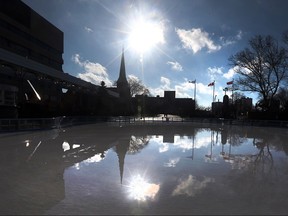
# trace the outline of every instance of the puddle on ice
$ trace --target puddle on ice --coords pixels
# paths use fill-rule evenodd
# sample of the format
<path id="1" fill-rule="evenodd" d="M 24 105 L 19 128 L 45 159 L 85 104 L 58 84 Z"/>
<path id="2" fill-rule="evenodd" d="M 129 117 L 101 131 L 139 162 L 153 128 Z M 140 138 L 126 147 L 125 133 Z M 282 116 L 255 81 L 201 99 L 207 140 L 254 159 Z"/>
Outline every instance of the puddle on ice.
<path id="1" fill-rule="evenodd" d="M 167 123 L 155 125 L 126 125 L 97 124 L 78 126 L 57 130 L 10 134 L 2 134 L 0 138 L 1 156 L 1 191 L 0 214 L 47 214 L 51 215 L 64 214 L 75 215 L 92 214 L 108 214 L 112 215 L 125 214 L 169 214 L 174 215 L 191 214 L 288 214 L 288 145 L 287 141 L 288 133 L 286 129 L 259 127 L 249 127 L 178 123 Z"/>

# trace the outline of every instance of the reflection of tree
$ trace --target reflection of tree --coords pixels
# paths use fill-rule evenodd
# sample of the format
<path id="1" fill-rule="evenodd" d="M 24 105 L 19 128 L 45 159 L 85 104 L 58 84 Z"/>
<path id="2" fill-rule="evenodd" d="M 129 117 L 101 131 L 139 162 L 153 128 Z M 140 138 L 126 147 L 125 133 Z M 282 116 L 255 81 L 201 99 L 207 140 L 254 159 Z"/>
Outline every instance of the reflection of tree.
<path id="1" fill-rule="evenodd" d="M 242 137 L 238 134 L 234 133 L 235 134 L 231 134 L 230 139 L 230 143 L 234 146 L 239 146 L 243 143 L 245 142 L 246 138 Z"/>
<path id="2" fill-rule="evenodd" d="M 223 159 L 227 162 L 231 163 L 233 169 L 251 171 L 251 175 L 256 175 L 261 174 L 262 176 L 271 174 L 271 173 L 273 169 L 273 157 L 270 151 L 269 147 L 270 146 L 261 140 L 254 138 L 253 141 L 253 145 L 256 146 L 259 151 L 257 154 L 235 154 L 231 153 L 231 143 L 229 146 L 229 151 L 228 153 L 224 152 L 224 145 L 222 145 L 222 151 L 220 154 Z"/>
<path id="3" fill-rule="evenodd" d="M 259 149 L 259 153 L 257 154 L 255 159 L 254 162 L 253 171 L 255 175 L 260 174 L 262 178 L 263 177 L 272 174 L 273 166 L 273 157 L 270 151 L 269 146 L 269 145 L 265 143 L 266 142 L 262 140 L 258 140 L 254 138 L 253 140 L 253 144 Z"/>
<path id="4" fill-rule="evenodd" d="M 221 129 L 221 142 L 222 144 L 226 144 L 227 140 L 233 146 L 239 146 L 247 140 L 247 139 L 241 130 L 243 128 L 238 127 L 226 128 L 228 127 L 224 127 L 222 128 Z"/>
<path id="5" fill-rule="evenodd" d="M 138 152 L 142 149 L 149 143 L 150 137 L 146 136 L 145 137 L 143 136 L 137 137 L 132 135 L 130 139 L 129 149 L 128 150 L 128 154 L 134 154 Z"/>
<path id="6" fill-rule="evenodd" d="M 233 186 L 237 193 L 247 196 L 247 200 L 253 201 L 261 198 L 264 194 L 268 194 L 272 193 L 276 196 L 273 191 L 273 188 L 271 184 L 278 180 L 275 169 L 273 161 L 273 157 L 270 151 L 269 145 L 263 139 L 259 139 L 253 138 L 253 145 L 260 151 L 255 154 L 248 155 L 246 154 L 232 154 L 231 152 L 223 157 L 226 161 L 232 163 L 232 175 L 228 179 Z"/>

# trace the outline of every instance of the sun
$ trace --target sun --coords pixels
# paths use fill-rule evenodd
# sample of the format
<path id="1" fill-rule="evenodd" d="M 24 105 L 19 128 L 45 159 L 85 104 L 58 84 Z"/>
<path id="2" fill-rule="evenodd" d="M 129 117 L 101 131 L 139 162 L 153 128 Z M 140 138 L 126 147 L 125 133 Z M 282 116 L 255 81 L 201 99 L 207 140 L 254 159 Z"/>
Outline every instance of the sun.
<path id="1" fill-rule="evenodd" d="M 157 22 L 152 20 L 148 20 L 143 18 L 139 18 L 139 19 L 134 20 L 131 26 L 131 30 L 129 33 L 129 37 L 128 39 L 129 43 L 129 47 L 141 54 L 143 54 L 149 51 L 159 44 L 163 44 L 165 43 L 164 36 L 164 28 L 161 22 Z"/>

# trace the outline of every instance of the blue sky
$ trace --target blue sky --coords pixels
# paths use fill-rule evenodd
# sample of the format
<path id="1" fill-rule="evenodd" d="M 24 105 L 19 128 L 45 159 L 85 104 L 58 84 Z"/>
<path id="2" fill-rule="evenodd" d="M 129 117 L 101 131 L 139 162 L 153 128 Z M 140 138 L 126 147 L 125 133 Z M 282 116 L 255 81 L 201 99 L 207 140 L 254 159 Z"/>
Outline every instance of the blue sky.
<path id="1" fill-rule="evenodd" d="M 165 90 L 176 90 L 176 98 L 193 98 L 195 85 L 188 82 L 196 79 L 196 99 L 199 105 L 207 107 L 211 105 L 213 88 L 207 85 L 215 80 L 215 93 L 216 100 L 222 100 L 226 83 L 236 78 L 228 59 L 232 55 L 248 46 L 248 40 L 255 35 L 271 35 L 277 39 L 281 39 L 281 34 L 288 29 L 288 1 L 282 0 L 163 0 L 28 0 L 22 1 L 58 28 L 64 32 L 64 52 L 63 56 L 64 62 L 63 68 L 64 72 L 99 85 L 102 80 L 110 87 L 118 78 L 120 66 L 120 57 L 123 47 L 125 51 L 126 75 L 140 79 L 153 95 L 163 96 Z M 250 93 L 243 93 L 248 97 L 252 97 L 254 105 L 256 101 L 255 95 Z"/>

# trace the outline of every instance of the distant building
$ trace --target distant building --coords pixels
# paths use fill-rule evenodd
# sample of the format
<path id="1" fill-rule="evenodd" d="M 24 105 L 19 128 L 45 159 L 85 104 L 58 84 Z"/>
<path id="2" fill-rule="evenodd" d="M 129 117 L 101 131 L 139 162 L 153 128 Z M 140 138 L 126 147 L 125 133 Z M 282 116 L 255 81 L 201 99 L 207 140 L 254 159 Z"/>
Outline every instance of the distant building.
<path id="1" fill-rule="evenodd" d="M 237 99 L 235 102 L 236 116 L 241 117 L 247 117 L 248 115 L 248 111 L 249 113 L 252 109 L 253 104 L 252 103 L 252 98 L 244 97 L 243 98 Z"/>
<path id="2" fill-rule="evenodd" d="M 212 105 L 212 113 L 214 117 L 232 118 L 247 117 L 249 112 L 252 110 L 252 98 L 245 97 L 235 100 L 235 102 L 233 104 L 229 103 L 229 97 L 226 95 L 224 95 L 223 98 L 223 102 L 217 101 L 219 102 L 213 102 Z"/>
<path id="3" fill-rule="evenodd" d="M 195 101 L 190 98 L 175 98 L 175 91 L 164 91 L 164 97 L 151 97 L 144 95 L 136 95 L 133 101 L 133 106 L 136 111 L 138 115 L 145 116 L 161 114 L 167 115 L 169 114 L 183 116 L 190 116 L 194 113 L 195 109 Z"/>
<path id="4" fill-rule="evenodd" d="M 212 114 L 216 117 L 223 117 L 223 109 L 224 105 L 223 107 L 223 102 L 217 101 L 219 102 L 212 102 Z"/>

